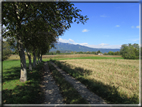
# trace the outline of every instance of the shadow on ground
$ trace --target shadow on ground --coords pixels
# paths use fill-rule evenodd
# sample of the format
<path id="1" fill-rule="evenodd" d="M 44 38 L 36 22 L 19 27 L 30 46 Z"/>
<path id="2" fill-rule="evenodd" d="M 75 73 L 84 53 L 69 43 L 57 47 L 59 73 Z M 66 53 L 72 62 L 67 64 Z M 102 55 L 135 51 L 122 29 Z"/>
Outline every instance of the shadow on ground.
<path id="1" fill-rule="evenodd" d="M 72 69 L 72 66 L 68 64 L 64 63 L 66 62 L 61 62 L 53 60 L 50 60 L 53 62 L 60 68 L 78 80 L 85 85 L 88 89 L 104 99 L 107 103 L 112 104 L 138 104 L 139 102 L 139 97 L 135 95 L 131 98 L 129 98 L 125 95 L 120 94 L 118 91 L 118 87 L 113 86 L 113 87 L 109 85 L 106 85 L 103 83 L 94 79 L 86 79 L 85 76 L 90 75 L 91 75 L 92 71 L 90 70 L 86 70 L 79 67 L 74 67 L 76 68 Z"/>
<path id="2" fill-rule="evenodd" d="M 3 104 L 41 104 L 44 98 L 43 95 L 44 94 L 41 87 L 40 86 L 41 82 L 43 79 L 44 70 L 42 69 L 43 67 L 43 63 L 42 63 L 38 65 L 37 66 L 33 71 L 29 71 L 27 68 L 27 78 L 29 80 L 21 85 L 17 85 L 14 89 L 8 89 L 2 90 L 2 100 Z M 9 69 L 8 68 L 8 72 L 4 72 L 3 75 L 4 75 L 3 78 L 3 83 L 9 81 L 16 79 L 19 79 L 20 77 L 20 67 L 13 67 Z"/>
<path id="3" fill-rule="evenodd" d="M 67 81 L 65 79 L 63 75 L 59 73 L 53 65 L 49 63 L 49 68 L 55 81 L 56 81 L 56 83 L 59 87 L 60 91 L 62 94 L 64 101 L 65 104 L 88 104 L 88 101 L 87 101 L 83 98 L 81 96 L 76 89 L 75 90 L 72 84 L 71 84 Z"/>

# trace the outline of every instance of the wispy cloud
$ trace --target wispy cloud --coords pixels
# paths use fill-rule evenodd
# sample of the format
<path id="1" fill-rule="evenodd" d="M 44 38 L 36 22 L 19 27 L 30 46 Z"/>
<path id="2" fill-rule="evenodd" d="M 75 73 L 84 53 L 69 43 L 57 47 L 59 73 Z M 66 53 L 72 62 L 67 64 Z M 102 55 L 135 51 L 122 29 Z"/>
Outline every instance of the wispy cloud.
<path id="1" fill-rule="evenodd" d="M 83 32 L 88 32 L 90 30 L 85 29 L 83 30 L 81 31 Z"/>
<path id="2" fill-rule="evenodd" d="M 106 44 L 108 45 L 103 45 L 97 44 L 99 45 L 88 45 L 88 47 L 93 48 L 99 48 L 112 49 L 120 49 L 121 47 L 121 45 L 114 45 Z M 102 43 L 101 42 L 101 44 L 102 44 Z"/>
<path id="3" fill-rule="evenodd" d="M 134 26 L 131 26 L 131 28 L 134 28 Z"/>
<path id="4" fill-rule="evenodd" d="M 133 41 L 139 41 L 139 39 L 133 39 Z"/>
<path id="5" fill-rule="evenodd" d="M 127 40 L 135 42 L 140 40 L 138 39 L 140 38 L 134 38 L 136 39 L 127 39 Z"/>
<path id="6" fill-rule="evenodd" d="M 140 28 L 140 26 L 136 26 L 136 28 Z"/>
<path id="7" fill-rule="evenodd" d="M 102 44 L 98 44 L 101 46 L 105 46 L 110 44 L 101 43 Z"/>
<path id="8" fill-rule="evenodd" d="M 132 41 L 138 41 L 140 39 L 132 39 Z"/>
<path id="9" fill-rule="evenodd" d="M 105 43 L 103 43 L 95 45 L 91 45 L 87 43 L 77 43 L 73 40 L 71 39 L 67 39 L 69 40 L 65 39 L 59 38 L 58 42 L 59 40 L 59 42 L 68 43 L 76 45 L 78 44 L 79 45 L 86 46 L 92 48 L 105 48 L 116 49 L 120 49 L 121 47 L 121 45 L 112 45 Z"/>
<path id="10" fill-rule="evenodd" d="M 100 17 L 108 17 L 105 15 L 100 15 Z"/>
<path id="11" fill-rule="evenodd" d="M 120 27 L 120 25 L 116 25 L 115 27 Z"/>

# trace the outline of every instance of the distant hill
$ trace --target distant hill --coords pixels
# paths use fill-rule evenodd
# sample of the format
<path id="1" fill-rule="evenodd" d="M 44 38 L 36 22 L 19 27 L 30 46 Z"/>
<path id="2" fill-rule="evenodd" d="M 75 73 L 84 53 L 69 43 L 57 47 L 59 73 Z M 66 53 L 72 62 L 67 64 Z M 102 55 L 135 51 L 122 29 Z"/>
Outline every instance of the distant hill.
<path id="1" fill-rule="evenodd" d="M 85 52 L 90 51 L 90 52 L 94 51 L 98 51 L 99 50 L 103 53 L 107 52 L 108 53 L 110 51 L 117 52 L 115 51 L 120 51 L 120 49 L 111 49 L 97 48 L 91 48 L 84 46 L 78 45 L 77 43 L 77 45 L 66 43 L 59 42 L 55 44 L 56 49 L 53 48 L 49 51 L 51 52 L 59 50 L 62 52 L 67 52 L 65 51 L 69 52 L 73 51 L 80 52 L 80 51 Z"/>

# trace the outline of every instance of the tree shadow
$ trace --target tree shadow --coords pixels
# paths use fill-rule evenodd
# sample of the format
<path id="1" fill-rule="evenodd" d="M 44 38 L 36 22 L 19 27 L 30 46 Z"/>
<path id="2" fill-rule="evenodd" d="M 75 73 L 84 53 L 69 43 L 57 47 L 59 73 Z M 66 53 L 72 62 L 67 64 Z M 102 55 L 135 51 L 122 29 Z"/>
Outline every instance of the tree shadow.
<path id="1" fill-rule="evenodd" d="M 12 67 L 4 70 L 8 70 L 5 72 L 3 72 L 2 81 L 3 83 L 6 82 L 13 80 L 21 79 L 20 78 L 20 72 L 21 68 L 19 67 Z M 26 63 L 27 68 L 27 72 L 29 72 L 28 65 L 28 63 Z"/>
<path id="2" fill-rule="evenodd" d="M 88 89 L 104 99 L 108 104 L 138 104 L 139 102 L 139 96 L 135 95 L 133 97 L 129 98 L 128 99 L 127 95 L 122 94 L 118 92 L 118 87 L 107 85 L 101 82 L 94 79 L 86 79 L 85 76 L 87 75 L 91 75 L 92 71 L 90 70 L 86 70 L 80 67 L 71 68 L 73 67 L 65 62 L 61 62 L 57 61 L 54 60 L 54 63 L 61 69 L 75 78 L 85 85 Z"/>
<path id="3" fill-rule="evenodd" d="M 54 66 L 49 63 L 49 68 L 52 74 L 53 78 L 54 78 L 56 83 L 59 87 L 61 93 L 64 98 L 64 102 L 67 104 L 88 104 L 88 102 L 83 98 L 81 96 L 78 91 L 73 88 L 73 85 L 66 81 L 62 74 L 59 73 Z"/>
<path id="4" fill-rule="evenodd" d="M 28 74 L 27 78 L 29 80 L 27 81 L 21 85 L 16 84 L 18 85 L 13 89 L 8 89 L 2 90 L 2 100 L 3 104 L 41 104 L 44 98 L 43 94 L 44 94 L 41 87 L 40 86 L 43 79 L 42 77 L 44 72 L 44 70 L 42 70 L 43 66 L 42 62 L 41 64 L 37 65 L 37 67 L 31 71 L 30 72 L 27 68 L 27 76 Z M 20 67 L 13 67 L 11 68 L 10 68 L 8 72 L 6 72 L 4 73 L 9 74 L 4 77 L 3 78 L 3 82 L 5 82 L 10 81 L 15 79 L 19 79 L 20 74 L 19 69 L 20 71 Z M 13 77 L 11 78 L 9 80 L 9 77 Z M 13 72 L 13 74 L 10 73 Z"/>

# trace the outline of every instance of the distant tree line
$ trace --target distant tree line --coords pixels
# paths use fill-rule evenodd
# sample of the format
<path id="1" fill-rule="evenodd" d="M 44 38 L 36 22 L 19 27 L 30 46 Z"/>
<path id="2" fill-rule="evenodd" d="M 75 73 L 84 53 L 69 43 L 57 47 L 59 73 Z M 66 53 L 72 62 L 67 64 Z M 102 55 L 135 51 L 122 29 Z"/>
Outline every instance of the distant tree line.
<path id="1" fill-rule="evenodd" d="M 126 45 L 128 44 L 123 44 L 121 47 L 120 51 L 115 51 L 117 52 L 109 51 L 108 53 L 106 52 L 102 54 L 104 55 L 123 55 L 121 56 L 125 59 L 139 59 L 139 52 L 140 48 L 139 50 L 139 45 L 135 43 L 134 44 L 130 44 Z M 78 52 L 74 51 L 73 53 L 73 51 L 69 53 L 62 53 L 58 50 L 55 52 L 51 52 L 47 53 L 47 55 L 51 55 L 62 54 L 92 54 L 99 55 L 97 54 L 102 53 L 100 50 L 96 51 L 95 53 L 95 51 L 89 52 L 91 51 L 83 52 L 82 51 Z"/>
<path id="2" fill-rule="evenodd" d="M 10 50 L 10 45 L 7 43 L 9 42 L 3 41 L 2 50 L 2 61 L 6 60 L 7 58 L 8 60 L 8 56 L 9 58 L 12 53 L 11 48 Z"/>

